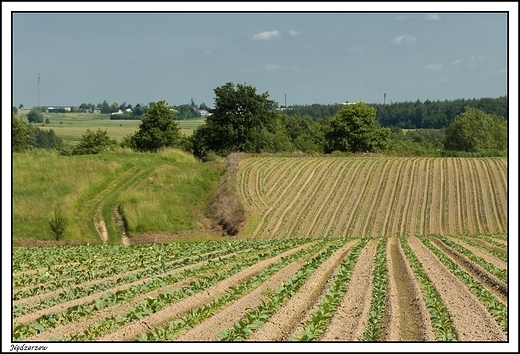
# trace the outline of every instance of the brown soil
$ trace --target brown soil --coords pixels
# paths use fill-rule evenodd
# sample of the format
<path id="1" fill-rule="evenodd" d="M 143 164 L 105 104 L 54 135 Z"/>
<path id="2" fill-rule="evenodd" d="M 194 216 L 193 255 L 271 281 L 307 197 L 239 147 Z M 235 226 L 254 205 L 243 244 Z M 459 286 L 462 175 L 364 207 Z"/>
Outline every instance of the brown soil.
<path id="1" fill-rule="evenodd" d="M 458 188 L 459 178 L 457 169 L 455 168 L 453 158 L 447 160 L 447 171 L 449 204 L 448 211 L 448 234 L 457 234 L 457 225 L 463 225 L 463 220 L 460 211 L 462 208 L 460 197 L 460 191 Z"/>
<path id="2" fill-rule="evenodd" d="M 445 245 L 443 242 L 436 238 L 432 238 L 431 241 L 435 246 L 441 250 L 463 269 L 477 279 L 490 291 L 501 300 L 504 304 L 507 303 L 507 299 L 508 293 L 507 284 L 492 274 L 488 272 L 479 265 L 474 263 L 465 256 Z"/>
<path id="3" fill-rule="evenodd" d="M 272 258 L 265 260 L 234 275 L 222 281 L 202 292 L 181 300 L 137 322 L 133 322 L 99 339 L 101 341 L 125 341 L 134 339 L 142 332 L 147 332 L 151 328 L 159 326 L 167 322 L 178 318 L 191 309 L 202 306 L 212 301 L 214 297 L 221 295 L 227 291 L 232 286 L 256 274 L 271 264 L 277 261 L 282 257 L 290 255 L 305 247 L 309 247 L 307 244 L 300 247 L 290 250 Z"/>
<path id="4" fill-rule="evenodd" d="M 389 288 L 387 310 L 386 332 L 382 336 L 384 341 L 434 341 L 435 339 L 429 318 L 428 311 L 424 302 L 421 291 L 397 238 L 389 238 L 387 248 L 388 267 L 389 277 Z"/>
<path id="5" fill-rule="evenodd" d="M 141 284 L 149 280 L 149 278 L 145 278 L 134 282 L 122 285 L 100 292 L 95 293 L 85 297 L 61 303 L 51 307 L 21 316 L 12 321 L 13 323 L 18 322 L 26 324 L 30 323 L 46 313 L 56 313 L 64 311 L 70 307 L 89 302 L 109 293 L 127 289 L 132 286 Z M 81 284 L 81 288 L 87 288 L 93 285 L 109 281 L 116 280 L 119 278 L 144 271 L 149 268 L 143 268 L 138 270 L 116 275 L 111 277 L 95 280 Z M 58 290 L 44 294 L 36 295 L 32 297 L 21 299 L 13 302 L 13 305 L 21 304 L 25 304 L 38 301 L 43 299 L 57 295 L 65 289 L 58 289 Z M 156 275 L 162 277 L 181 272 L 188 269 L 201 266 L 209 262 L 207 260 L 199 263 L 194 264 L 174 269 L 168 272 Z M 222 259 L 232 256 L 232 254 L 221 257 Z M 172 263 L 177 261 L 172 261 Z"/>
<path id="6" fill-rule="evenodd" d="M 497 258 L 491 254 L 471 245 L 470 245 L 459 239 L 454 238 L 450 238 L 450 240 L 457 243 L 466 248 L 476 255 L 482 258 L 488 262 L 501 269 L 507 269 L 508 265 L 507 262 Z M 489 249 L 495 250 L 504 254 L 507 254 L 507 251 L 498 247 L 489 244 L 481 240 L 476 239 L 472 239 L 473 242 L 480 244 L 484 246 Z"/>
<path id="7" fill-rule="evenodd" d="M 267 301 L 266 293 L 274 292 L 281 284 L 289 279 L 296 273 L 301 266 L 301 262 L 294 262 L 281 270 L 274 275 L 267 281 L 247 295 L 229 305 L 207 320 L 203 322 L 176 338 L 177 341 L 217 341 L 220 332 L 227 328 L 232 328 L 234 324 L 239 321 L 250 308 L 254 308 L 260 305 L 262 300 Z"/>
<path id="8" fill-rule="evenodd" d="M 422 243 L 417 237 L 413 236 L 409 238 L 410 246 L 423 266 L 424 270 L 429 278 L 433 283 L 445 305 L 447 306 L 448 312 L 454 323 L 458 336 L 458 341 L 508 341 L 506 336 L 495 320 L 487 311 L 483 304 L 470 292 L 468 288 L 457 279 Z"/>
<path id="9" fill-rule="evenodd" d="M 321 339 L 324 341 L 361 341 L 366 324 L 366 320 L 370 307 L 372 292 L 372 274 L 377 244 L 377 240 L 371 240 L 363 249 L 356 264 L 346 293 L 339 305 L 336 313 L 332 319 L 328 328 Z"/>
<path id="10" fill-rule="evenodd" d="M 296 294 L 291 297 L 271 319 L 258 329 L 247 339 L 250 341 L 282 341 L 287 340 L 290 336 L 296 332 L 299 327 L 305 320 L 305 316 L 311 313 L 315 304 L 319 299 L 333 273 L 341 263 L 343 259 L 350 250 L 360 240 L 351 240 L 344 246 L 337 251 L 316 269 L 312 275 Z"/>

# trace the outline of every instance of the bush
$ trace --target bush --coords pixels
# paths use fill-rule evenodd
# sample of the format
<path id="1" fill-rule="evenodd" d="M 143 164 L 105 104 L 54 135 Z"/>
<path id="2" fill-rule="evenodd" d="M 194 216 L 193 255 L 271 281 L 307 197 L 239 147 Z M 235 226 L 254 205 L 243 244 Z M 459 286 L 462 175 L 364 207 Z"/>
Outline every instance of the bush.
<path id="1" fill-rule="evenodd" d="M 35 109 L 34 109 L 27 113 L 27 118 L 30 124 L 31 123 L 43 123 L 44 121 L 44 117 L 42 113 Z"/>
<path id="2" fill-rule="evenodd" d="M 49 224 L 52 231 L 57 241 L 63 239 L 64 233 L 68 225 L 68 220 L 62 213 L 60 209 L 56 209 L 54 213 L 54 215 L 53 219 L 49 220 Z"/>
<path id="3" fill-rule="evenodd" d="M 83 134 L 81 139 L 77 146 L 74 147 L 73 152 L 76 155 L 91 154 L 95 154 L 115 148 L 118 145 L 116 140 L 109 137 L 107 131 L 103 131 L 99 129 L 95 132 L 89 129 Z"/>

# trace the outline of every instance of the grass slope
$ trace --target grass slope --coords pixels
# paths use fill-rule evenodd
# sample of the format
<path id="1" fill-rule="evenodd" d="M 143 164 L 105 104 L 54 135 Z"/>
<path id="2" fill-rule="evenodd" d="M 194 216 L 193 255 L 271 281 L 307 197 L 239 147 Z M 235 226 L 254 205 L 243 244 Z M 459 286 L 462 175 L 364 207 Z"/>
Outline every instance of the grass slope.
<path id="1" fill-rule="evenodd" d="M 171 149 L 154 154 L 133 152 L 126 150 L 101 155 L 63 156 L 47 151 L 36 151 L 13 154 L 13 241 L 14 245 L 27 244 L 30 240 L 53 241 L 54 237 L 48 223 L 57 207 L 63 211 L 69 222 L 63 243 L 88 243 L 94 244 L 102 242 L 94 226 L 95 218 L 102 218 L 107 225 L 108 243 L 121 243 L 120 233 L 114 225 L 114 209 L 119 205 L 126 218 L 129 236 L 147 232 L 166 232 L 170 233 L 201 229 L 198 221 L 202 215 L 202 211 L 218 179 L 220 172 L 216 164 L 200 163 L 189 154 Z"/>

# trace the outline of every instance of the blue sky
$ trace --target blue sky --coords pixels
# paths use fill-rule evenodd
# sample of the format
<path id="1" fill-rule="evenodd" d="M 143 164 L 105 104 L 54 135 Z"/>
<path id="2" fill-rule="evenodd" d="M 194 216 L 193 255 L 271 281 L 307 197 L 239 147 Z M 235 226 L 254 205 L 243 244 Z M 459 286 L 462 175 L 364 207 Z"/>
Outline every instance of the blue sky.
<path id="1" fill-rule="evenodd" d="M 14 13 L 12 26 L 13 34 L 13 105 L 29 107 L 38 105 L 37 76 L 40 72 L 40 104 L 44 106 L 108 102 L 146 103 L 163 99 L 174 105 L 189 103 L 192 98 L 197 105 L 203 102 L 212 107 L 214 103 L 214 88 L 230 82 L 252 85 L 282 105 L 303 104 L 364 101 L 370 103 L 382 103 L 386 92 L 388 102 L 436 100 L 448 100 L 463 98 L 499 97 L 507 94 L 507 15 L 503 13 L 447 13 L 451 8 L 430 7 L 435 11 L 426 11 L 416 4 L 418 12 L 408 13 L 403 9 L 414 10 L 412 5 L 391 6 L 392 13 L 359 13 L 337 12 L 344 10 L 369 11 L 377 10 L 378 6 L 336 7 L 332 13 L 214 13 Z M 185 11 L 201 11 L 201 6 L 190 5 L 178 9 Z M 115 10 L 96 6 L 77 10 Z M 289 5 L 285 9 L 301 10 L 299 6 Z M 141 5 L 133 10 L 155 9 Z M 167 11 L 172 9 L 158 6 L 156 10 Z M 314 6 L 317 10 L 328 7 Z"/>

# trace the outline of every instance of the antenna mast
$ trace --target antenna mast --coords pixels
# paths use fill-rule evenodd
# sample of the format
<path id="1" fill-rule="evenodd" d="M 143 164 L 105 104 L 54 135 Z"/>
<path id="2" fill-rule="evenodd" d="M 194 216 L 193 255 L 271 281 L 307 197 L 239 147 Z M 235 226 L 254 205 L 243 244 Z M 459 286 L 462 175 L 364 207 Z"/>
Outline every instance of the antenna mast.
<path id="1" fill-rule="evenodd" d="M 38 85 L 38 111 L 42 110 L 40 108 L 40 79 L 41 77 L 39 71 L 38 73 L 37 79 Z"/>

